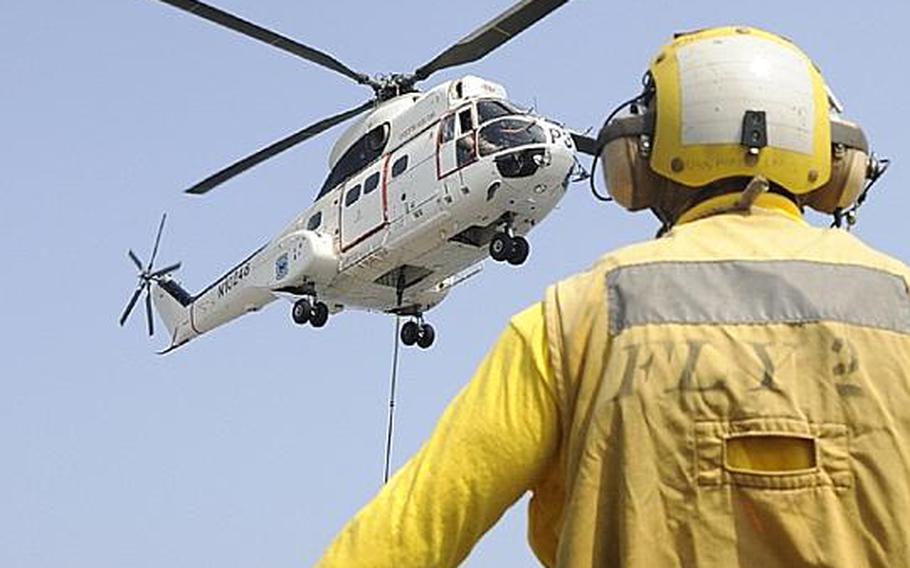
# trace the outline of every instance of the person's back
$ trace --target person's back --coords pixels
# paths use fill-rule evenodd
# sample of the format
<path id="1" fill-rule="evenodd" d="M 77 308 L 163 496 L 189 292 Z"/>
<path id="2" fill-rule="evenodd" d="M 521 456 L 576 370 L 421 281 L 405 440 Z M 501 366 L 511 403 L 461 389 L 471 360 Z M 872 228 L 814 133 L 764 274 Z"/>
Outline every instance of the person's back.
<path id="1" fill-rule="evenodd" d="M 474 377 L 441 419 L 431 439 L 336 539 L 319 566 L 456 566 L 509 505 L 531 490 L 529 541 L 541 563 L 553 567 L 910 567 L 910 383 L 910 268 L 868 248 L 842 229 L 814 229 L 801 219 L 806 208 L 833 215 L 836 227 L 849 220 L 885 166 L 871 154 L 863 130 L 840 117 L 840 107 L 810 59 L 788 40 L 754 28 L 726 27 L 679 35 L 652 60 L 640 95 L 611 113 L 596 143 L 609 193 L 626 210 L 651 210 L 661 222 L 660 239 L 608 254 L 590 270 L 550 287 L 543 302 L 515 316 Z"/>
<path id="2" fill-rule="evenodd" d="M 844 231 L 814 229 L 789 213 L 776 196 L 764 196 L 748 214 L 718 215 L 681 225 L 661 239 L 606 255 L 592 270 L 552 287 L 545 303 L 547 329 L 562 411 L 567 486 L 557 566 L 894 566 L 910 564 L 910 526 L 902 520 L 910 509 L 907 478 L 910 471 L 910 273 L 903 264 L 872 251 Z"/>

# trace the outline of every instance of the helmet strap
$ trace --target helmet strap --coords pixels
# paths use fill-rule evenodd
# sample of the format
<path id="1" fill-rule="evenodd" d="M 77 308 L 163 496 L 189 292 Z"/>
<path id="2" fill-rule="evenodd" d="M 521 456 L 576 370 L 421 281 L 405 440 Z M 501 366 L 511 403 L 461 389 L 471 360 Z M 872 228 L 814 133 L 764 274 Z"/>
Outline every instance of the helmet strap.
<path id="1" fill-rule="evenodd" d="M 770 184 L 764 176 L 759 175 L 752 178 L 742 192 L 738 200 L 728 210 L 733 211 L 748 212 L 751 208 L 758 196 L 770 190 Z"/>

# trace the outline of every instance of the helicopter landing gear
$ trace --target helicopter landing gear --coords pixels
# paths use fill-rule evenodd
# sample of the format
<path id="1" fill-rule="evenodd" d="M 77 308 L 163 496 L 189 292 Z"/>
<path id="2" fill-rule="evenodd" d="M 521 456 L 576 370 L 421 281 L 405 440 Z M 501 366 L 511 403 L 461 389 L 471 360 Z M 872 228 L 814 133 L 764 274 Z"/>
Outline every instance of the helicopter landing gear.
<path id="1" fill-rule="evenodd" d="M 410 320 L 403 324 L 400 333 L 400 339 L 404 345 L 409 346 L 418 345 L 421 349 L 426 349 L 432 346 L 435 340 L 435 330 L 433 326 L 428 323 L 424 323 L 421 316 L 416 319 Z"/>
<path id="2" fill-rule="evenodd" d="M 493 237 L 489 245 L 490 257 L 499 262 L 506 261 L 510 264 L 517 266 L 522 264 L 526 261 L 530 251 L 530 246 L 527 240 L 521 236 L 513 236 L 510 229 L 506 232 L 497 232 Z"/>
<path id="3" fill-rule="evenodd" d="M 318 301 L 311 301 L 307 298 L 303 298 L 296 301 L 293 305 L 291 313 L 293 321 L 299 325 L 303 325 L 309 323 L 315 328 L 321 328 L 326 324 L 329 316 L 329 311 L 328 307 L 325 303 Z"/>
<path id="4" fill-rule="evenodd" d="M 512 246 L 509 255 L 506 260 L 513 265 L 521 265 L 527 260 L 530 250 L 530 246 L 527 240 L 521 236 L 516 236 L 512 238 Z"/>

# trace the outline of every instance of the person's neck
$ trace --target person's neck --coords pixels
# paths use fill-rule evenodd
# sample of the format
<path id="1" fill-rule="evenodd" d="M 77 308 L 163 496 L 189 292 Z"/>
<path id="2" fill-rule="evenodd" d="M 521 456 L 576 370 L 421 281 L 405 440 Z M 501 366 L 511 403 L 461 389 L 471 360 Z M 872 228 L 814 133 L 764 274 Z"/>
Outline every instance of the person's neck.
<path id="1" fill-rule="evenodd" d="M 736 204 L 740 197 L 740 193 L 729 193 L 707 199 L 690 208 L 680 215 L 675 225 L 679 225 L 718 214 L 722 214 L 733 211 Z M 757 196 L 751 206 L 782 213 L 798 221 L 803 221 L 802 215 L 798 206 L 785 196 L 768 192 Z"/>

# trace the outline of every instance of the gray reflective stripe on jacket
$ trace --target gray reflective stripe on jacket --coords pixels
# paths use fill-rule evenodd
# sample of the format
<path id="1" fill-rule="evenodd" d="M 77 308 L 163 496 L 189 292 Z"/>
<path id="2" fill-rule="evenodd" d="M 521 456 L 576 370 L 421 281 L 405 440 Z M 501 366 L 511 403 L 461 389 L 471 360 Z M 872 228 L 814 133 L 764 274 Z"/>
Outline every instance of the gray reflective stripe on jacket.
<path id="1" fill-rule="evenodd" d="M 617 334 L 630 327 L 651 324 L 723 324 L 728 325 L 778 323 L 798 324 L 831 321 L 905 333 L 910 333 L 910 299 L 904 280 L 893 274 L 865 266 L 793 260 L 769 261 L 735 261 L 659 262 L 621 267 L 608 273 L 607 286 L 611 332 Z"/>

